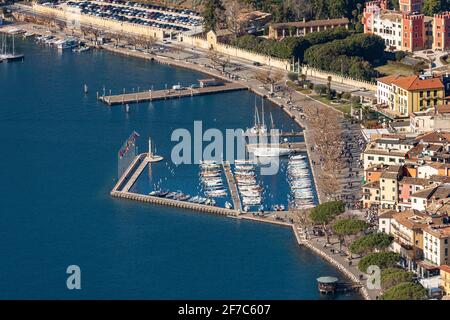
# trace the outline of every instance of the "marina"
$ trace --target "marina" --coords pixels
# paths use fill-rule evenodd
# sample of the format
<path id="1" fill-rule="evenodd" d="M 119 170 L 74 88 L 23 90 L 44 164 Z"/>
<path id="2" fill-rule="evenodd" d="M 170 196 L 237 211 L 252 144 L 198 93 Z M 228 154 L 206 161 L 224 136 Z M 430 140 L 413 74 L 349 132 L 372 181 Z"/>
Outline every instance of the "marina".
<path id="1" fill-rule="evenodd" d="M 95 95 L 84 95 L 79 88 L 89 79 L 87 84 L 92 92 L 102 87 L 106 79 L 113 79 L 114 74 L 125 75 L 109 85 L 118 92 L 125 84 L 135 86 L 147 82 L 148 73 L 139 69 L 140 62 L 123 60 L 115 56 L 103 53 L 92 58 L 90 52 L 76 57 L 85 63 L 91 59 L 99 59 L 99 70 L 106 70 L 104 77 L 100 71 L 92 79 L 75 63 L 72 67 L 68 62 L 73 63 L 72 52 L 59 56 L 64 68 L 46 63 L 45 57 L 50 56 L 54 62 L 57 52 L 44 47 L 39 49 L 46 55 L 38 55 L 29 48 L 23 51 L 38 62 L 34 62 L 35 73 L 29 75 L 31 68 L 19 70 L 27 76 L 20 79 L 31 79 L 38 84 L 44 82 L 44 69 L 50 69 L 66 91 L 65 104 L 61 104 L 59 97 L 50 96 L 47 105 L 37 103 L 45 91 L 39 87 L 32 97 L 24 96 L 25 110 L 13 108 L 14 122 L 2 115 L 5 119 L 2 131 L 6 137 L 5 142 L 20 166 L 26 165 L 21 159 L 32 159 L 32 168 L 45 168 L 49 164 L 56 173 L 47 189 L 36 183 L 49 178 L 37 169 L 35 177 L 28 185 L 32 198 L 57 194 L 61 196 L 43 206 L 37 204 L 33 209 L 40 218 L 52 219 L 53 223 L 40 226 L 42 242 L 50 243 L 53 235 L 52 225 L 57 224 L 61 233 L 68 238 L 64 245 L 74 242 L 81 227 L 83 235 L 74 251 L 82 257 L 81 247 L 88 247 L 99 255 L 96 263 L 111 265 L 112 273 L 122 274 L 133 268 L 134 274 L 125 278 L 117 278 L 117 284 L 129 292 L 134 290 L 145 269 L 145 286 L 140 287 L 147 297 L 204 297 L 206 293 L 194 295 L 192 290 L 175 295 L 170 289 L 179 286 L 179 279 L 170 280 L 173 275 L 166 265 L 179 265 L 178 271 L 187 288 L 204 287 L 209 297 L 247 297 L 234 289 L 243 277 L 258 293 L 257 298 L 283 297 L 320 299 L 314 279 L 323 274 L 339 275 L 333 268 L 306 250 L 292 245 L 290 230 L 266 227 L 267 224 L 242 223 L 229 219 L 216 219 L 203 215 L 186 215 L 181 208 L 233 217 L 234 210 L 148 195 L 151 189 L 139 193 L 132 192 L 148 167 L 142 164 L 148 156 L 144 153 L 127 174 L 127 180 L 113 181 L 118 186 L 111 192 L 111 196 L 136 201 L 112 201 L 102 196 L 105 185 L 110 184 L 116 168 L 111 159 L 117 149 L 117 143 L 134 128 L 143 134 L 155 137 L 165 160 L 170 154 L 162 144 L 172 129 L 166 118 L 175 113 L 178 119 L 183 119 L 190 113 L 188 121 L 203 116 L 206 122 L 216 125 L 215 118 L 225 121 L 242 121 L 238 125 L 243 127 L 251 121 L 251 115 L 242 108 L 254 99 L 249 92 L 229 92 L 226 106 L 216 95 L 204 95 L 194 102 L 185 99 L 182 106 L 176 100 L 159 102 L 153 105 L 141 105 L 128 115 L 119 108 L 98 108 Z M 163 74 L 166 67 L 152 64 L 151 68 L 161 83 L 191 83 L 200 77 L 182 72 L 174 77 L 172 69 Z M 34 216 L 24 216 L 21 212 L 28 212 L 17 199 L 4 199 L 17 215 L 8 215 L 6 219 L 10 227 L 25 219 L 34 227 L 37 222 Z M 197 256 L 217 260 L 210 271 L 203 266 L 185 265 L 193 251 Z M 71 156 L 60 166 L 56 166 L 43 155 L 51 154 L 54 147 Z M 273 110 L 276 121 L 285 132 L 298 132 L 299 128 L 290 126 L 288 117 Z M 254 216 L 251 212 L 237 216 L 242 220 L 263 221 L 283 225 L 288 223 L 273 219 Z M 242 252 L 253 253 L 244 262 L 252 272 L 248 273 L 234 263 L 235 259 L 222 257 L 247 256 Z M 278 262 L 271 266 L 270 274 L 257 267 L 265 263 L 267 255 Z M 276 276 L 277 280 L 268 293 L 265 285 L 261 287 L 261 279 Z M 176 168 L 175 175 L 177 182 L 192 181 L 192 176 L 180 174 L 181 168 Z M 93 286 L 103 286 L 112 274 L 108 273 L 93 280 Z M 18 137 L 32 153 L 13 148 Z M 106 297 L 96 288 L 82 295 L 88 297 Z M 43 246 L 40 240 L 34 247 L 40 255 L 44 249 L 51 253 L 52 248 Z M 2 280 L 2 288 L 13 289 L 13 281 Z M 51 265 L 39 259 L 38 267 L 53 270 Z M 56 289 L 45 293 L 45 297 L 53 297 L 55 293 L 68 294 Z M 5 88 L 12 94 L 18 94 L 13 82 Z M 55 138 L 64 135 L 68 146 L 60 145 Z M 8 274 L 12 265 L 7 258 L 2 267 Z M 153 163 L 156 175 L 163 164 L 163 160 Z M 59 187 L 70 180 L 72 187 L 69 192 Z M 29 126 L 30 113 L 41 120 Z M 26 245 L 34 246 L 30 235 L 25 235 L 20 241 L 31 240 Z M 18 173 L 17 179 L 27 181 L 27 174 Z M 243 121 L 229 115 L 240 111 Z M 26 268 L 15 264 L 15 268 L 27 275 Z M 6 232 L 5 238 L 14 244 L 13 235 Z M 199 167 L 195 166 L 192 170 L 198 181 Z M 337 295 L 333 299 L 347 299 L 353 296 Z M 159 204 L 163 206 L 145 206 L 137 202 Z M 72 255 L 63 252 L 62 258 L 69 261 Z M 219 256 L 207 248 L 221 249 Z M 171 104 L 170 114 L 162 104 Z M 7 94 L 6 105 L 14 105 Z M 100 271 L 93 264 L 88 266 L 95 272 Z M 133 70 L 133 77 L 127 75 L 126 70 Z M 285 194 L 284 179 L 280 193 Z M 34 138 L 38 132 L 41 137 L 37 142 Z M 88 264 L 87 260 L 81 258 L 79 263 Z M 267 215 L 275 215 L 276 211 L 267 211 Z M 120 293 L 115 293 L 115 297 L 127 297 Z M 186 188 L 184 194 L 195 194 Z M 234 269 L 234 274 L 221 272 Z M 16 122 L 20 118 L 26 126 Z M 106 63 L 108 67 L 103 69 L 102 63 Z M 222 290 L 217 292 L 218 282 Z M 51 129 L 44 127 L 50 122 Z M 267 248 L 269 242 L 274 249 Z M 13 178 L 7 172 L 6 178 Z M 163 244 L 167 250 L 160 250 Z M 52 214 L 62 210 L 62 214 Z M 80 202 L 79 197 L 87 200 Z"/>

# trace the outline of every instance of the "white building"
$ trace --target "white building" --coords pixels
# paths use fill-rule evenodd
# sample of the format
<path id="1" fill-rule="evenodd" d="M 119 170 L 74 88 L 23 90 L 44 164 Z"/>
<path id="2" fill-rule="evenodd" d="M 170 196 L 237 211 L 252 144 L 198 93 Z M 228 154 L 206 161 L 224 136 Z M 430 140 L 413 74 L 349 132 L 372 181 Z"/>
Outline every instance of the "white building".
<path id="1" fill-rule="evenodd" d="M 436 165 L 429 164 L 425 164 L 418 167 L 417 168 L 417 177 L 420 178 L 424 179 L 428 179 L 432 176 L 439 175 L 439 170 L 437 166 L 436 168 Z"/>
<path id="2" fill-rule="evenodd" d="M 437 130 L 450 131 L 450 105 L 440 105 L 435 108 L 431 108 L 424 111 L 415 112 L 411 114 L 410 120 L 411 132 L 422 133 Z"/>
<path id="3" fill-rule="evenodd" d="M 449 248 L 450 230 L 450 226 L 446 225 L 433 225 L 423 230 L 425 231 L 423 232 L 424 244 L 424 259 L 438 266 L 449 263 Z"/>
<path id="4" fill-rule="evenodd" d="M 402 14 L 397 12 L 381 10 L 382 11 L 375 12 L 373 16 L 372 27 L 373 33 L 381 37 L 385 41 L 386 49 L 390 51 L 395 51 L 402 50 Z"/>

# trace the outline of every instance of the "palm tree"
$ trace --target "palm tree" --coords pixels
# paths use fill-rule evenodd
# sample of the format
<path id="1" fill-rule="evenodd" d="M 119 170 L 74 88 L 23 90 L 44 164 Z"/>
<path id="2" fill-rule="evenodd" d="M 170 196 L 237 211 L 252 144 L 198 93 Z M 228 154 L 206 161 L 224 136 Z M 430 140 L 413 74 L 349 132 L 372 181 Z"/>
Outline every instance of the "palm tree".
<path id="1" fill-rule="evenodd" d="M 305 82 L 307 77 L 306 74 L 301 74 L 300 76 L 302 88 L 304 86 L 304 82 Z"/>
<path id="2" fill-rule="evenodd" d="M 329 76 L 327 78 L 327 93 L 328 95 L 331 91 L 331 84 L 332 78 L 333 77 Z"/>

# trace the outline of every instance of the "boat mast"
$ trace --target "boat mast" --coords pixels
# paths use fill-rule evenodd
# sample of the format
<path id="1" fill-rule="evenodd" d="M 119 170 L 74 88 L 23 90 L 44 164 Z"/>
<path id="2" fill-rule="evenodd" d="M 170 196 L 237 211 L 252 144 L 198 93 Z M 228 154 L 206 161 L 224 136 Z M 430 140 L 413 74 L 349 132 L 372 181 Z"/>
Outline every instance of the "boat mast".
<path id="1" fill-rule="evenodd" d="M 265 125 L 264 116 L 264 98 L 262 98 L 262 125 L 263 129 Z"/>
<path id="2" fill-rule="evenodd" d="M 254 122 L 254 128 L 258 127 L 257 126 L 257 108 L 256 101 L 256 97 L 255 95 L 254 109 L 255 107 Z"/>
<path id="3" fill-rule="evenodd" d="M 272 129 L 275 129 L 273 120 L 272 113 L 270 112 L 271 126 Z"/>

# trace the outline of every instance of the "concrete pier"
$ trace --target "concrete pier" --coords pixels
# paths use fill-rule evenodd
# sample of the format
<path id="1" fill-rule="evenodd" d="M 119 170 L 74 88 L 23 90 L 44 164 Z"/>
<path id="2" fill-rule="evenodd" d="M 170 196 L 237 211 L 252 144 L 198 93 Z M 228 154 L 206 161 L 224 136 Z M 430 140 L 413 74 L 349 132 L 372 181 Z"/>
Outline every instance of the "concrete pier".
<path id="1" fill-rule="evenodd" d="M 238 192 L 235 178 L 231 170 L 231 169 L 230 165 L 228 161 L 224 161 L 223 163 L 223 167 L 230 192 L 233 203 L 233 206 L 235 210 L 239 210 L 240 211 L 242 210 L 240 198 Z"/>
<path id="2" fill-rule="evenodd" d="M 170 206 L 179 208 L 188 209 L 200 212 L 231 216 L 238 216 L 241 212 L 238 210 L 228 209 L 220 207 L 182 201 L 135 193 L 129 191 L 132 187 L 142 172 L 145 170 L 146 166 L 153 162 L 161 161 L 163 157 L 155 156 L 149 156 L 148 153 L 142 153 L 135 157 L 135 158 L 119 179 L 110 193 L 111 196 L 121 198 L 138 201 L 160 205 Z M 239 207 L 240 207 L 240 203 L 238 203 Z"/>
<path id="3" fill-rule="evenodd" d="M 243 90 L 247 90 L 248 88 L 238 83 L 231 83 L 227 82 L 222 85 L 212 86 L 197 88 L 183 88 L 179 90 L 171 89 L 156 90 L 152 91 L 151 90 L 138 92 L 104 96 L 99 96 L 98 99 L 110 106 L 115 105 L 137 103 L 159 100 L 187 97 L 234 91 Z"/>

